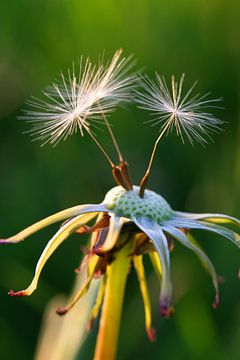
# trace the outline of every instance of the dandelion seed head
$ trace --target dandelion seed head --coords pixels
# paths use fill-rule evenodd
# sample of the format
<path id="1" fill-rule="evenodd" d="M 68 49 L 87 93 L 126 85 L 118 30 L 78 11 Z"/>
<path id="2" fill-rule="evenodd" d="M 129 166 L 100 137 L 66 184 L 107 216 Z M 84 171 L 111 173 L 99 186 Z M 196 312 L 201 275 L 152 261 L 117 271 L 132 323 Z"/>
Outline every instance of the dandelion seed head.
<path id="1" fill-rule="evenodd" d="M 145 122 L 152 124 L 150 126 L 160 126 L 160 135 L 165 133 L 166 135 L 174 129 L 183 142 L 185 137 L 193 144 L 193 139 L 202 144 L 207 143 L 207 140 L 211 138 L 212 133 L 221 131 L 221 127 L 223 121 L 214 116 L 209 110 L 213 108 L 221 108 L 216 104 L 223 99 L 220 98 L 210 99 L 208 97 L 210 93 L 203 95 L 198 94 L 193 96 L 192 94 L 197 82 L 194 83 L 188 91 L 184 92 L 183 87 L 185 74 L 182 75 L 179 82 L 172 75 L 171 83 L 171 87 L 169 88 L 164 77 L 157 74 L 155 82 L 146 76 L 142 78 L 141 86 L 144 92 L 136 91 L 136 100 L 140 108 L 146 110 L 151 111 L 154 118 Z"/>
<path id="2" fill-rule="evenodd" d="M 55 145 L 60 141 L 79 131 L 82 136 L 86 133 L 92 133 L 94 129 L 98 129 L 99 125 L 103 124 L 102 113 L 107 114 L 113 111 L 118 104 L 122 102 L 128 102 L 132 99 L 131 90 L 135 86 L 136 78 L 136 73 L 128 74 L 135 64 L 131 56 L 127 58 L 121 56 L 122 50 L 118 49 L 110 62 L 106 64 L 101 63 L 97 66 L 92 64 L 88 57 L 85 61 L 81 56 L 78 72 L 75 69 L 75 63 L 65 76 L 61 71 L 59 78 L 43 92 L 44 99 L 40 99 L 33 97 L 25 103 L 32 109 L 24 111 L 24 116 L 19 117 L 32 123 L 32 129 L 28 131 L 34 138 L 43 141 L 42 145 L 49 143 Z"/>
<path id="3" fill-rule="evenodd" d="M 150 190 L 146 190 L 145 195 L 143 199 L 139 196 L 139 186 L 133 186 L 133 189 L 130 191 L 126 191 L 122 186 L 117 186 L 113 188 L 106 194 L 104 202 L 105 206 L 118 216 L 121 216 L 125 218 L 133 218 L 141 216 L 144 216 L 150 219 L 153 219 L 160 223 L 160 224 L 172 216 L 173 212 L 171 208 L 165 199 L 161 196 Z"/>

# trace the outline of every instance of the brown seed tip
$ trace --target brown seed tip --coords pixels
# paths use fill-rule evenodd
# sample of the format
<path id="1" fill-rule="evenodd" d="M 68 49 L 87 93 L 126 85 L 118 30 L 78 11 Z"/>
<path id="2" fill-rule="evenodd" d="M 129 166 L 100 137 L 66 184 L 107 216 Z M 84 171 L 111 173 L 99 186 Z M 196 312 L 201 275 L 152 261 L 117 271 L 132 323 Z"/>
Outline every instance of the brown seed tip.
<path id="1" fill-rule="evenodd" d="M 0 239 L 0 244 L 10 244 L 13 242 L 11 241 L 10 240 L 6 238 L 7 239 L 1 238 Z"/>
<path id="2" fill-rule="evenodd" d="M 174 312 L 174 308 L 172 306 L 166 305 L 160 305 L 160 314 L 165 318 L 169 318 Z"/>
<path id="3" fill-rule="evenodd" d="M 65 307 L 59 307 L 56 311 L 57 314 L 61 316 L 67 313 L 68 309 Z"/>
<path id="4" fill-rule="evenodd" d="M 93 328 L 94 322 L 94 321 L 95 320 L 91 319 L 87 322 L 86 326 L 86 330 L 90 332 Z"/>
<path id="5" fill-rule="evenodd" d="M 81 272 L 81 267 L 80 266 L 76 268 L 75 267 L 74 272 L 77 274 Z"/>
<path id="6" fill-rule="evenodd" d="M 12 290 L 11 289 L 8 293 L 8 295 L 9 295 L 13 297 L 17 297 L 26 296 L 27 295 L 25 291 L 21 291 L 15 292 Z"/>
<path id="7" fill-rule="evenodd" d="M 215 299 L 216 300 L 212 303 L 212 307 L 215 309 L 217 309 L 220 303 L 220 300 L 219 295 L 217 292 Z"/>
<path id="8" fill-rule="evenodd" d="M 151 327 L 152 328 L 148 328 L 147 331 L 146 329 L 148 337 L 151 342 L 157 341 L 156 340 L 156 336 L 155 329 Z"/>

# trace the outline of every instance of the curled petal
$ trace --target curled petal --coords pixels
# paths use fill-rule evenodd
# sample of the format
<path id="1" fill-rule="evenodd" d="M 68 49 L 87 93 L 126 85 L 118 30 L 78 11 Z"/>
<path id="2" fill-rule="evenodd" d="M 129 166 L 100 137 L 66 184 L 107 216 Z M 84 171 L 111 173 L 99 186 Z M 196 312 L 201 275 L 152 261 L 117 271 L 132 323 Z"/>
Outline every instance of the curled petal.
<path id="1" fill-rule="evenodd" d="M 153 328 L 152 329 L 151 309 L 151 305 L 150 300 L 147 283 L 146 280 L 145 272 L 144 268 L 142 255 L 138 255 L 133 257 L 133 261 L 135 269 L 137 274 L 141 292 L 144 305 L 145 315 L 145 321 L 146 331 L 150 340 L 150 341 L 154 341 L 156 339 L 155 336 L 155 332 Z"/>
<path id="2" fill-rule="evenodd" d="M 122 217 L 119 217 L 114 214 L 111 214 L 109 228 L 107 236 L 104 242 L 101 247 L 99 247 L 95 250 L 98 252 L 105 252 L 111 250 L 115 245 L 119 237 L 122 227 L 128 220 Z"/>
<path id="3" fill-rule="evenodd" d="M 206 270 L 207 270 L 211 277 L 216 293 L 215 301 L 213 305 L 214 306 L 215 304 L 215 308 L 219 303 L 219 293 L 218 280 L 216 272 L 214 267 L 211 261 L 205 253 L 201 248 L 199 244 L 191 237 L 190 236 L 186 236 L 184 232 L 171 226 L 166 226 L 165 228 L 164 226 L 164 231 L 176 239 L 180 242 L 186 247 L 193 251 L 198 257 Z"/>
<path id="4" fill-rule="evenodd" d="M 175 211 L 175 215 L 178 217 L 182 217 L 187 219 L 198 220 L 206 220 L 207 222 L 211 222 L 219 224 L 224 223 L 231 223 L 235 224 L 240 225 L 240 220 L 234 217 L 228 215 L 215 213 L 192 213 Z"/>
<path id="5" fill-rule="evenodd" d="M 57 312 L 59 315 L 63 315 L 70 310 L 87 291 L 89 287 L 99 260 L 99 258 L 97 255 L 93 255 L 89 260 L 88 267 L 88 272 L 87 277 L 83 283 L 80 289 L 71 300 L 67 306 L 63 307 L 57 309 Z"/>
<path id="6" fill-rule="evenodd" d="M 48 243 L 43 252 L 37 264 L 34 277 L 29 287 L 22 291 L 9 294 L 15 296 L 26 295 L 28 296 L 32 294 L 36 288 L 38 283 L 39 277 L 45 264 L 49 258 L 53 253 L 61 244 L 66 238 L 78 228 L 94 218 L 98 213 L 89 213 L 87 214 L 79 215 L 68 222 L 63 226 L 57 232 Z"/>
<path id="7" fill-rule="evenodd" d="M 172 287 L 170 273 L 170 258 L 167 239 L 163 232 L 161 227 L 156 223 L 149 219 L 141 217 L 137 217 L 139 218 L 134 218 L 134 222 L 152 241 L 158 253 L 160 259 L 162 270 L 162 279 L 160 295 L 160 310 L 162 315 L 166 317 L 170 314 L 170 307 L 172 296 Z"/>
<path id="8" fill-rule="evenodd" d="M 82 234 L 82 233 L 86 234 L 87 233 L 91 233 L 103 230 L 103 229 L 108 228 L 109 224 L 109 216 L 105 213 L 101 213 L 101 216 L 99 221 L 97 218 L 97 220 L 93 226 L 87 226 L 85 225 L 77 229 L 76 233 Z"/>
<path id="9" fill-rule="evenodd" d="M 104 229 L 102 230 L 93 232 L 91 235 L 91 241 L 90 239 L 91 248 L 93 248 L 96 243 L 97 242 L 99 237 L 102 232 L 106 232 L 106 229 Z M 107 214 L 103 213 L 99 213 L 99 214 L 96 220 L 95 224 L 96 224 L 104 219 L 102 218 Z"/>
<path id="10" fill-rule="evenodd" d="M 233 231 L 222 226 L 206 222 L 207 221 L 198 221 L 190 219 L 176 218 L 175 219 L 171 219 L 165 222 L 166 227 L 167 226 L 172 225 L 170 226 L 181 228 L 196 229 L 200 229 L 210 231 L 218 234 L 228 239 L 232 242 L 239 247 L 240 247 L 240 235 Z"/>
<path id="11" fill-rule="evenodd" d="M 105 208 L 105 206 L 100 204 L 98 205 L 81 205 L 72 207 L 59 212 L 39 221 L 32 225 L 26 228 L 15 235 L 11 237 L 4 239 L 0 239 L 0 244 L 7 243 L 17 243 L 24 240 L 25 238 L 42 229 L 52 224 L 81 214 L 93 212 L 105 212 L 109 211 Z"/>

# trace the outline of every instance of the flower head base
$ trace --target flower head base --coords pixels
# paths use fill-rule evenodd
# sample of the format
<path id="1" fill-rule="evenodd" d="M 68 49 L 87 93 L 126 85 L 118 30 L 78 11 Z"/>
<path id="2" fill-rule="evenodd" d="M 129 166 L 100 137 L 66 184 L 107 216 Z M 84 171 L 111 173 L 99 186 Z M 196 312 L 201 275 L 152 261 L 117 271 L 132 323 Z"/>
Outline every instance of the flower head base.
<path id="1" fill-rule="evenodd" d="M 169 205 L 163 197 L 150 190 L 146 190 L 144 198 L 139 197 L 139 187 L 137 186 L 133 187 L 132 191 L 126 191 L 123 187 L 117 186 L 109 191 L 106 195 L 104 202 L 107 208 L 113 212 L 116 216 L 128 218 L 134 218 L 140 216 L 145 216 L 151 220 L 155 220 L 160 224 L 172 216 L 173 212 Z"/>

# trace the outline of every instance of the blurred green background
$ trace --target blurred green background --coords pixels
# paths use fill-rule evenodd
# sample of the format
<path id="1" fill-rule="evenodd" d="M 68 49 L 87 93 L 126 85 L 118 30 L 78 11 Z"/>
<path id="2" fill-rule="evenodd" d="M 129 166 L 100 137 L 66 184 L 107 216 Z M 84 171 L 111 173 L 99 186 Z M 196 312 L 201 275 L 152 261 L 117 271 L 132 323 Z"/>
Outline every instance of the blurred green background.
<path id="1" fill-rule="evenodd" d="M 82 203 L 100 202 L 107 190 L 114 185 L 107 162 L 88 137 L 82 138 L 76 135 L 61 143 L 54 149 L 48 146 L 41 148 L 37 142 L 31 142 L 28 135 L 21 134 L 29 129 L 28 125 L 16 119 L 24 105 L 24 100 L 32 95 L 38 96 L 41 90 L 57 76 L 60 69 L 65 70 L 84 53 L 96 61 L 104 49 L 108 59 L 118 47 L 123 47 L 125 55 L 133 54 L 138 60 L 138 66 L 152 76 L 155 70 L 165 76 L 186 74 L 186 86 L 190 86 L 197 78 L 199 92 L 204 93 L 211 90 L 213 97 L 224 96 L 224 109 L 218 114 L 226 123 L 224 132 L 214 137 L 214 142 L 203 149 L 199 146 L 182 145 L 179 139 L 172 135 L 162 141 L 155 160 L 149 186 L 167 199 L 174 209 L 196 212 L 223 212 L 240 217 L 240 123 L 239 119 L 240 61 L 239 25 L 240 5 L 238 0 L 221 1 L 217 0 L 167 0 L 121 0 L 82 1 L 76 0 L 9 1 L 3 0 L 0 4 L 0 156 L 0 187 L 1 191 L 0 220 L 1 236 L 8 236 L 37 220 L 61 209 Z M 134 272 L 130 274 L 125 302 L 119 348 L 119 359 L 233 359 L 240 359 L 240 285 L 237 277 L 239 252 L 224 239 L 200 232 L 196 235 L 216 266 L 217 270 L 226 280 L 221 286 L 221 307 L 216 311 L 210 307 L 214 294 L 210 280 L 192 253 L 177 245 L 172 257 L 172 268 L 176 314 L 169 320 L 160 319 L 158 308 L 158 281 L 149 270 L 149 282 L 153 302 L 154 322 L 159 340 L 151 345 L 145 335 L 142 303 Z M 29 298 L 9 298 L 6 294 L 9 289 L 20 290 L 29 283 L 39 256 L 45 244 L 57 227 L 52 226 L 19 245 L 1 247 L 0 256 L 0 343 L 1 359 L 12 359 L 21 355 L 21 359 L 32 359 L 35 349 L 44 308 L 53 295 L 70 291 L 74 280 L 73 269 L 79 264 L 81 240 L 72 237 L 57 251 L 48 263 L 40 281 L 38 290 Z M 137 183 L 145 170 L 153 142 L 156 136 L 156 129 L 143 124 L 149 115 L 132 105 L 127 109 L 119 109 L 112 117 L 112 122 L 124 154 L 130 163 L 133 180 Z M 96 333 L 96 326 L 84 345 L 82 359 L 91 360 Z M 111 152 L 111 145 L 103 134 L 99 134 Z"/>

